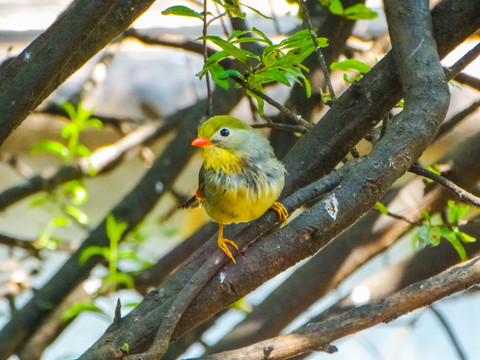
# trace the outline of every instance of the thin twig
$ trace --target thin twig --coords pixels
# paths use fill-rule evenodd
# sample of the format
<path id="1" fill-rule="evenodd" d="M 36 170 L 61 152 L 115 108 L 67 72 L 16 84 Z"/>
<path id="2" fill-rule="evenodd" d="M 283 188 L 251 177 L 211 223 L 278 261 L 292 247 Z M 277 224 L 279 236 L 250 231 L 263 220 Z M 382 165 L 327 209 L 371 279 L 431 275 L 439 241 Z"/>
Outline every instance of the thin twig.
<path id="1" fill-rule="evenodd" d="M 469 51 L 459 60 L 453 65 L 452 66 L 445 69 L 446 76 L 450 79 L 454 78 L 457 75 L 472 62 L 480 55 L 480 43 L 473 48 Z"/>
<path id="2" fill-rule="evenodd" d="M 270 121 L 266 123 L 254 124 L 251 126 L 254 128 L 270 128 L 287 131 L 295 133 L 300 133 L 304 134 L 308 131 L 302 126 L 280 123 Z"/>
<path id="3" fill-rule="evenodd" d="M 436 136 L 436 139 L 440 138 L 448 132 L 455 126 L 463 120 L 468 116 L 477 110 L 480 106 L 480 100 L 477 100 L 468 107 L 454 115 L 448 120 L 443 123 L 440 128 Z"/>
<path id="4" fill-rule="evenodd" d="M 465 201 L 478 207 L 480 207 L 480 198 L 468 192 L 449 180 L 440 175 L 416 165 L 412 165 L 408 171 L 413 173 L 427 178 L 435 182 L 449 190 L 455 194 L 461 199 Z"/>
<path id="5" fill-rule="evenodd" d="M 423 225 L 423 222 L 421 221 L 413 221 L 401 215 L 394 213 L 391 212 L 387 210 L 387 213 L 381 213 L 395 219 L 403 221 L 413 226 L 419 226 Z"/>
<path id="6" fill-rule="evenodd" d="M 204 45 L 194 41 L 189 40 L 183 36 L 172 34 L 164 34 L 148 35 L 142 34 L 133 28 L 129 28 L 124 32 L 124 36 L 136 39 L 142 43 L 148 45 L 156 45 L 169 47 L 176 48 L 197 54 L 204 55 Z M 212 48 L 207 46 L 207 51 L 208 57 L 212 55 L 217 51 Z"/>
<path id="7" fill-rule="evenodd" d="M 461 73 L 454 77 L 455 81 L 463 85 L 466 85 L 476 90 L 480 91 L 480 79 L 476 77 L 469 75 L 465 73 Z"/>
<path id="8" fill-rule="evenodd" d="M 432 305 L 429 308 L 432 312 L 438 319 L 439 320 L 446 331 L 458 355 L 459 359 L 464 360 L 468 359 L 467 358 L 464 353 L 456 337 L 451 328 L 451 327 L 442 314 Z"/>
<path id="9" fill-rule="evenodd" d="M 301 0 L 299 1 L 303 17 L 304 23 L 308 29 L 314 45 L 318 60 L 320 64 L 325 77 L 325 81 L 329 90 L 331 98 L 331 104 L 335 101 L 336 97 L 331 81 L 329 72 L 323 54 L 319 45 L 317 37 L 312 25 L 310 17 L 306 3 L 306 0 Z"/>
<path id="10" fill-rule="evenodd" d="M 286 107 L 276 101 L 267 95 L 258 90 L 254 88 L 244 80 L 238 76 L 233 75 L 232 78 L 245 89 L 266 101 L 268 103 L 277 109 L 283 114 L 292 120 L 296 123 L 302 126 L 308 130 L 312 128 L 313 124 L 307 121 Z"/>
<path id="11" fill-rule="evenodd" d="M 203 21 L 203 47 L 204 63 L 206 63 L 208 59 L 207 43 L 205 38 L 207 35 L 208 22 L 207 19 L 207 0 L 204 0 Z M 208 72 L 205 75 L 206 80 L 207 92 L 207 98 L 206 117 L 209 118 L 212 114 L 213 102 L 211 86 L 210 81 L 210 76 Z"/>

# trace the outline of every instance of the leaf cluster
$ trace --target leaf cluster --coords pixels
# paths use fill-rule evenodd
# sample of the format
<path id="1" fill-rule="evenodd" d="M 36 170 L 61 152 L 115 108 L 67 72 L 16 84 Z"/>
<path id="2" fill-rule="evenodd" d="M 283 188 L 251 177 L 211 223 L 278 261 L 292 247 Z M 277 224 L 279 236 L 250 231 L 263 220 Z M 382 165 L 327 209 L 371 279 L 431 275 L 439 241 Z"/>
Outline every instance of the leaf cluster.
<path id="1" fill-rule="evenodd" d="M 449 213 L 448 223 L 446 223 L 440 219 L 437 224 L 433 224 L 430 214 L 425 210 L 421 214 L 426 223 L 418 229 L 417 235 L 415 239 L 416 243 L 419 248 L 423 248 L 427 245 L 438 246 L 442 237 L 447 239 L 457 251 L 462 261 L 468 260 L 465 249 L 462 243 L 475 242 L 477 239 L 463 232 L 459 228 L 459 224 L 462 218 L 469 210 L 469 206 L 459 205 L 452 200 L 448 201 Z"/>
<path id="2" fill-rule="evenodd" d="M 302 63 L 315 49 L 308 30 L 302 30 L 276 44 L 271 41 L 266 35 L 257 28 L 244 31 L 233 31 L 227 40 L 217 36 L 204 36 L 199 39 L 208 40 L 219 46 L 222 50 L 209 57 L 202 70 L 197 75 L 200 79 L 208 72 L 218 86 L 229 89 L 229 76 L 238 76 L 253 88 L 263 93 L 265 84 L 276 81 L 290 87 L 292 81 L 305 86 L 307 96 L 311 96 L 311 85 L 302 71 L 310 71 Z M 266 45 L 260 57 L 251 52 L 236 46 L 246 42 L 255 42 Z M 227 58 L 233 58 L 238 61 L 245 70 L 245 75 L 234 69 L 225 70 L 219 61 Z M 247 95 L 254 97 L 257 101 L 259 106 L 259 113 L 263 115 L 264 100 L 247 89 Z M 327 38 L 318 38 L 319 48 L 328 46 Z M 254 67 L 252 59 L 259 64 Z M 252 33 L 258 35 L 258 37 L 251 36 Z"/>

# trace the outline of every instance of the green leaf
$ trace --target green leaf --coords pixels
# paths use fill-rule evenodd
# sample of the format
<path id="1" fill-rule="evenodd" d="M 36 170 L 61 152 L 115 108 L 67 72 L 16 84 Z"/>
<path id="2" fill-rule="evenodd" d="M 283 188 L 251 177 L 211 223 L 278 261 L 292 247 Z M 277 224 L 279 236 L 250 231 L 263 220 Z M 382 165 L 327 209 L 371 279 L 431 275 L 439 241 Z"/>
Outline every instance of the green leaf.
<path id="1" fill-rule="evenodd" d="M 443 234 L 440 227 L 436 226 L 431 226 L 429 232 L 429 243 L 434 246 L 438 246 L 440 242 L 441 238 Z"/>
<path id="2" fill-rule="evenodd" d="M 261 60 L 255 55 L 248 51 L 238 48 L 231 43 L 217 36 L 203 36 L 197 40 L 209 40 L 213 42 L 213 43 L 221 48 L 228 53 L 229 56 L 232 56 L 246 65 L 251 68 L 249 61 L 249 57 L 258 58 L 256 59 Z"/>
<path id="3" fill-rule="evenodd" d="M 430 223 L 431 223 L 431 219 L 430 215 L 428 211 L 423 211 L 422 210 L 421 215 L 424 219 Z"/>
<path id="4" fill-rule="evenodd" d="M 242 35 L 246 34 L 250 32 L 250 30 L 233 30 L 227 40 L 229 42 L 236 38 L 237 38 Z"/>
<path id="5" fill-rule="evenodd" d="M 461 240 L 462 241 L 467 243 L 470 242 L 476 242 L 476 238 L 471 236 L 470 235 L 460 231 L 457 234 L 457 235 Z"/>
<path id="6" fill-rule="evenodd" d="M 305 40 L 309 39 L 311 40 L 310 32 L 308 29 L 304 29 L 295 33 L 295 34 L 281 41 L 279 45 L 282 46 L 284 46 L 300 40 Z"/>
<path id="7" fill-rule="evenodd" d="M 118 254 L 118 258 L 121 259 L 128 259 L 137 260 L 139 259 L 138 254 L 132 251 L 119 251 Z"/>
<path id="8" fill-rule="evenodd" d="M 257 14 L 266 19 L 270 20 L 274 20 L 273 18 L 266 15 L 262 13 L 258 10 L 245 4 L 241 3 L 241 5 L 246 7 Z"/>
<path id="9" fill-rule="evenodd" d="M 468 212 L 469 208 L 469 206 L 456 205 L 454 200 L 449 200 L 448 202 L 449 210 L 450 208 L 449 214 L 449 218 L 451 223 L 454 224 L 458 224 L 458 221 Z"/>
<path id="10" fill-rule="evenodd" d="M 345 71 L 352 70 L 356 70 L 362 73 L 366 73 L 371 70 L 371 67 L 363 62 L 357 60 L 351 59 L 349 59 L 344 61 L 338 62 L 334 62 L 330 65 L 330 69 L 332 70 L 337 69 Z"/>
<path id="11" fill-rule="evenodd" d="M 442 235 L 451 243 L 458 253 L 461 259 L 461 261 L 465 261 L 468 260 L 465 249 L 459 240 L 454 232 L 450 229 L 446 228 L 442 228 Z"/>
<path id="12" fill-rule="evenodd" d="M 348 19 L 355 20 L 368 20 L 373 19 L 378 17 L 378 14 L 367 7 L 363 4 L 356 4 L 349 7 L 344 10 L 343 15 L 345 17 Z"/>
<path id="13" fill-rule="evenodd" d="M 258 29 L 254 27 L 252 28 L 252 32 L 256 33 L 258 35 L 264 39 L 267 44 L 271 45 L 273 44 L 271 40 L 261 31 Z"/>
<path id="14" fill-rule="evenodd" d="M 124 343 L 122 346 L 122 350 L 126 351 L 128 354 L 129 350 L 129 345 L 128 343 Z"/>
<path id="15" fill-rule="evenodd" d="M 77 144 L 77 145 L 75 148 L 75 155 L 77 155 L 81 157 L 87 157 L 91 155 L 91 153 L 89 149 L 85 146 L 81 144 Z"/>
<path id="16" fill-rule="evenodd" d="M 99 255 L 104 257 L 107 259 L 111 258 L 110 257 L 110 249 L 105 247 L 95 246 L 92 246 L 88 247 L 82 251 L 79 257 L 79 263 L 84 264 L 90 257 Z"/>
<path id="17" fill-rule="evenodd" d="M 177 6 L 172 6 L 161 12 L 163 16 L 164 15 L 173 15 L 178 16 L 195 17 L 201 19 L 203 22 L 203 15 L 185 6 L 181 6 L 179 5 Z"/>
<path id="18" fill-rule="evenodd" d="M 100 129 L 103 128 L 103 122 L 96 118 L 90 118 L 86 121 L 86 125 L 92 127 Z"/>
<path id="19" fill-rule="evenodd" d="M 304 82 L 306 93 L 307 98 L 310 98 L 311 96 L 311 85 L 307 78 L 306 77 L 302 75 L 302 78 Z"/>
<path id="20" fill-rule="evenodd" d="M 46 141 L 41 141 L 34 145 L 31 150 L 32 153 L 44 152 L 48 152 L 59 156 L 63 158 L 65 158 L 69 156 L 69 151 L 67 147 L 62 144 L 58 142 L 54 141 L 44 140 Z"/>
<path id="21" fill-rule="evenodd" d="M 379 202 L 376 202 L 375 207 L 380 213 L 386 215 L 388 214 L 388 211 L 387 207 L 383 204 Z"/>
<path id="22" fill-rule="evenodd" d="M 77 124 L 71 123 L 64 125 L 61 132 L 61 136 L 66 139 L 70 137 L 73 134 L 78 134 L 78 129 L 76 125 Z"/>
<path id="23" fill-rule="evenodd" d="M 74 105 L 69 102 L 65 102 L 61 104 L 60 105 L 67 114 L 71 120 L 75 119 L 77 116 L 77 110 L 76 110 Z"/>
<path id="24" fill-rule="evenodd" d="M 70 190 L 73 196 L 74 202 L 75 205 L 79 205 L 85 203 L 85 202 L 88 198 L 88 194 L 87 190 L 83 185 L 83 184 L 79 182 L 75 182 L 72 186 Z"/>
<path id="25" fill-rule="evenodd" d="M 227 90 L 229 89 L 229 83 L 228 79 L 225 75 L 225 71 L 223 67 L 219 64 L 212 64 L 209 68 L 209 70 L 212 76 L 212 80 L 217 84 L 223 88 Z"/>
<path id="26" fill-rule="evenodd" d="M 260 83 L 264 83 L 273 81 L 277 81 L 287 86 L 291 86 L 287 78 L 281 71 L 277 70 L 266 70 L 254 75 L 259 77 L 259 81 Z"/>
<path id="27" fill-rule="evenodd" d="M 116 278 L 117 284 L 123 283 L 126 287 L 130 289 L 134 288 L 134 281 L 132 276 L 125 273 L 121 273 L 121 272 L 116 274 Z"/>
<path id="28" fill-rule="evenodd" d="M 65 211 L 77 221 L 78 223 L 83 224 L 88 224 L 88 216 L 82 211 L 78 208 L 72 205 L 69 205 L 65 207 Z"/>
<path id="29" fill-rule="evenodd" d="M 245 13 L 241 11 L 239 7 L 235 5 L 233 6 L 229 4 L 226 3 L 222 5 L 223 7 L 227 12 L 230 17 L 238 17 L 243 19 L 247 16 L 246 15 Z"/>
<path id="30" fill-rule="evenodd" d="M 252 37 L 242 37 L 232 41 L 232 44 L 246 43 L 249 42 L 257 42 L 268 43 L 263 39 Z"/>
<path id="31" fill-rule="evenodd" d="M 342 16 L 344 12 L 344 10 L 343 5 L 342 5 L 340 0 L 333 0 L 330 5 L 329 8 L 330 12 L 335 15 L 338 15 Z"/>
<path id="32" fill-rule="evenodd" d="M 45 205 L 48 201 L 50 198 L 48 194 L 39 194 L 29 203 L 29 207 L 32 208 Z"/>
<path id="33" fill-rule="evenodd" d="M 334 0 L 319 0 L 320 4 L 324 7 L 328 8 Z"/>
<path id="34" fill-rule="evenodd" d="M 90 301 L 79 302 L 74 304 L 61 315 L 61 321 L 66 322 L 76 317 L 84 311 L 88 311 L 101 314 L 108 318 L 107 314 L 99 307 L 93 301 L 89 300 Z"/>
<path id="35" fill-rule="evenodd" d="M 68 221 L 69 220 L 65 217 L 56 217 L 58 218 L 54 219 L 54 225 L 57 227 L 61 227 L 67 225 Z"/>
<path id="36" fill-rule="evenodd" d="M 128 227 L 127 223 L 123 222 L 118 222 L 112 214 L 111 214 L 107 217 L 106 222 L 106 229 L 108 238 L 113 242 L 113 241 L 118 242 Z"/>
<path id="37" fill-rule="evenodd" d="M 436 246 L 439 244 L 442 234 L 439 228 L 436 226 L 422 225 L 419 229 L 417 234 L 422 243 L 423 246 L 427 245 L 431 245 Z"/>

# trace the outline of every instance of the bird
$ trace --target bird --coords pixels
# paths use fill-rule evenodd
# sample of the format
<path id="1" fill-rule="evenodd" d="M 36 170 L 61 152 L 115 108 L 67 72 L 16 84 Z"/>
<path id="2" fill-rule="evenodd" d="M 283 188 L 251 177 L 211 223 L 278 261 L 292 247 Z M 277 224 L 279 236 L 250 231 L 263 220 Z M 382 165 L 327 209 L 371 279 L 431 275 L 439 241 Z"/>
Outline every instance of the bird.
<path id="1" fill-rule="evenodd" d="M 192 145 L 203 148 L 203 163 L 199 172 L 198 183 L 199 185 L 195 195 L 183 204 L 181 208 L 203 207 L 210 218 L 219 224 L 218 245 L 236 265 L 235 259 L 228 247 L 229 244 L 238 250 L 238 246 L 232 241 L 223 237 L 223 226 L 227 224 L 251 221 L 261 216 L 270 208 L 277 212 L 281 221 L 286 225 L 289 214 L 285 207 L 277 200 L 283 190 L 285 179 L 285 167 L 276 157 L 268 140 L 258 131 L 243 121 L 228 115 L 220 115 L 209 118 L 198 128 L 198 137 L 192 141 Z"/>

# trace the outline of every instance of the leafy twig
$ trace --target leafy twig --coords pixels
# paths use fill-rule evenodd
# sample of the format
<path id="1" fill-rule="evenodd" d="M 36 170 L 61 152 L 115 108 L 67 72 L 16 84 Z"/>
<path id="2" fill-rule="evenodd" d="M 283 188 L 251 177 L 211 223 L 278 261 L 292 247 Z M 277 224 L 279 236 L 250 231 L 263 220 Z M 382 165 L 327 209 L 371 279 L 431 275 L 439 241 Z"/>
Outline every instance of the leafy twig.
<path id="1" fill-rule="evenodd" d="M 207 0 L 204 0 L 203 19 L 203 49 L 204 63 L 206 63 L 208 59 L 207 42 L 206 38 L 207 34 L 208 23 L 207 18 L 208 13 L 207 12 Z M 212 91 L 210 81 L 210 75 L 208 72 L 206 75 L 207 96 L 206 117 L 209 118 L 212 114 L 213 102 L 212 95 Z"/>
<path id="2" fill-rule="evenodd" d="M 298 115 L 286 107 L 276 101 L 267 95 L 258 90 L 253 87 L 240 77 L 235 75 L 230 76 L 239 84 L 244 88 L 257 96 L 261 98 L 271 105 L 277 109 L 286 116 L 292 120 L 296 123 L 302 126 L 308 130 L 312 128 L 314 124 L 312 124 L 301 117 L 301 115 Z"/>
<path id="3" fill-rule="evenodd" d="M 318 42 L 317 37 L 313 28 L 310 17 L 309 12 L 305 0 L 300 0 L 299 2 L 301 9 L 304 22 L 310 33 L 310 35 L 314 44 L 318 60 L 320 64 L 324 74 L 326 83 L 329 90 L 332 104 L 335 101 L 336 97 L 330 78 L 330 75 L 322 52 Z"/>
<path id="4" fill-rule="evenodd" d="M 449 190 L 455 194 L 461 199 L 478 207 L 480 207 L 480 198 L 479 198 L 463 189 L 451 181 L 447 179 L 440 175 L 416 165 L 412 165 L 408 171 L 413 173 L 427 178 L 435 182 Z"/>

